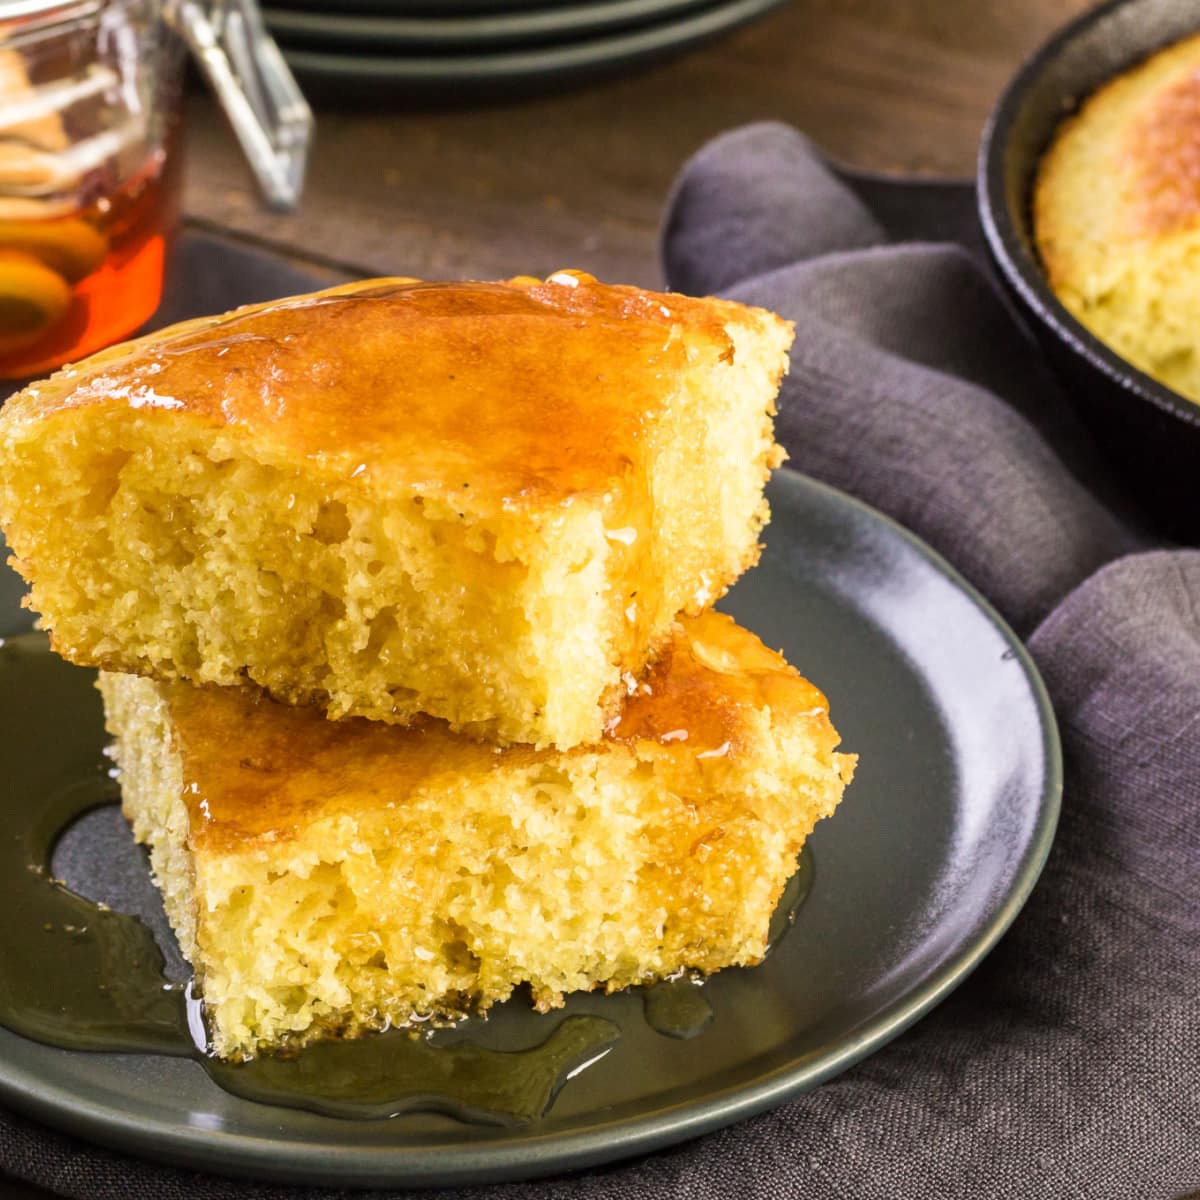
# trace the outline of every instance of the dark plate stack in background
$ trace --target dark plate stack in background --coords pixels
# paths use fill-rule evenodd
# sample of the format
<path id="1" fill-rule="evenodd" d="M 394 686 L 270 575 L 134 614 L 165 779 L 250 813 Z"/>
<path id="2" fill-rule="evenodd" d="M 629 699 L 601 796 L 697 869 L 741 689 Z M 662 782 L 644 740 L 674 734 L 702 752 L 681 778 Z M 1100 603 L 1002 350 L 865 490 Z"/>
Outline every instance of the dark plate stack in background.
<path id="1" fill-rule="evenodd" d="M 361 87 L 385 85 L 388 91 L 439 99 L 522 92 L 581 81 L 660 59 L 749 21 L 782 0 L 350 0 L 335 7 L 332 0 L 270 0 L 262 5 L 265 22 L 304 84 L 326 81 Z"/>

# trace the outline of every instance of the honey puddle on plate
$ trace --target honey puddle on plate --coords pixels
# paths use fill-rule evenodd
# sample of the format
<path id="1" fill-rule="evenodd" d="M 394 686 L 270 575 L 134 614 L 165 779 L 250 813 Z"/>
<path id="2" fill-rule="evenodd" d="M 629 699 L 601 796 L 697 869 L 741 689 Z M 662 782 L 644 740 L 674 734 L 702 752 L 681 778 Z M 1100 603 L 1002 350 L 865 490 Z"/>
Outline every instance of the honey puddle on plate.
<path id="1" fill-rule="evenodd" d="M 563 1017 L 538 1046 L 512 1051 L 491 1050 L 466 1040 L 437 1046 L 426 1032 L 397 1029 L 356 1039 L 326 1040 L 289 1055 L 265 1055 L 246 1063 L 228 1063 L 206 1055 L 203 1019 L 190 985 L 168 981 L 162 952 L 145 923 L 71 891 L 51 875 L 50 860 L 58 836 L 80 815 L 119 800 L 119 791 L 99 751 L 103 740 L 92 674 L 66 664 L 50 653 L 41 634 L 0 639 L 0 757 L 5 762 L 6 786 L 0 800 L 0 877 L 6 881 L 8 910 L 0 928 L 0 1024 L 35 1041 L 72 1050 L 149 1053 L 191 1058 L 200 1064 L 218 1086 L 243 1098 L 341 1117 L 378 1118 L 419 1110 L 440 1112 L 471 1122 L 520 1125 L 542 1117 L 565 1082 L 605 1056 L 621 1035 L 616 1023 L 590 1014 Z M 684 976 L 644 989 L 644 1016 L 653 1029 L 676 1038 L 697 1036 L 714 1016 L 698 980 Z M 806 852 L 777 909 L 771 931 L 771 945 L 787 930 L 811 883 L 811 858 Z"/>

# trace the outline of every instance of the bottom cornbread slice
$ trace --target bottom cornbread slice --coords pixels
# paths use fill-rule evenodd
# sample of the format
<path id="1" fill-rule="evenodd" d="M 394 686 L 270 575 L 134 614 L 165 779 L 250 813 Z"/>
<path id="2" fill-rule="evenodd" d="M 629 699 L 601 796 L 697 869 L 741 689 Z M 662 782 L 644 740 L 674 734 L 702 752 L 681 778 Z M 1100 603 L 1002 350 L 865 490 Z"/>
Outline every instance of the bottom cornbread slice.
<path id="1" fill-rule="evenodd" d="M 123 805 L 138 840 L 146 842 L 169 918 L 200 982 L 216 1055 L 235 1058 L 328 1033 L 354 1033 L 427 1017 L 453 1017 L 485 1009 L 526 982 L 539 1009 L 558 1006 L 566 992 L 602 986 L 612 990 L 692 968 L 706 972 L 762 959 L 771 913 L 815 821 L 832 813 L 854 769 L 855 757 L 839 753 L 823 695 L 730 618 L 709 612 L 685 622 L 600 743 L 563 752 L 516 746 L 501 750 L 454 734 L 436 720 L 405 728 L 352 719 L 336 722 L 247 693 L 102 673 L 100 683 L 122 783 Z"/>

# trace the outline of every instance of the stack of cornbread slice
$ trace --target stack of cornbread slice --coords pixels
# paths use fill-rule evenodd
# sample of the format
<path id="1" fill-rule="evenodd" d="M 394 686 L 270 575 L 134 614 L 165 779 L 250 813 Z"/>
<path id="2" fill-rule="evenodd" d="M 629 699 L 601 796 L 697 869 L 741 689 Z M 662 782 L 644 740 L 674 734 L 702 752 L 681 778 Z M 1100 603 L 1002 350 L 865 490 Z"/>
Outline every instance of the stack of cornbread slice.
<path id="1" fill-rule="evenodd" d="M 780 459 L 770 422 L 792 330 L 773 314 L 735 304 L 603 285 L 579 272 L 490 284 L 375 280 L 180 325 L 100 354 L 16 395 L 0 417 L 0 522 L 57 652 L 98 668 L 128 817 L 149 852 L 170 920 L 201 982 L 216 1054 L 234 1058 L 286 1043 L 486 1009 L 526 982 L 539 1009 L 555 1007 L 571 989 L 625 987 L 690 968 L 709 971 L 762 958 L 770 914 L 814 822 L 833 811 L 853 771 L 816 688 L 711 605 L 757 557 L 767 475 Z"/>

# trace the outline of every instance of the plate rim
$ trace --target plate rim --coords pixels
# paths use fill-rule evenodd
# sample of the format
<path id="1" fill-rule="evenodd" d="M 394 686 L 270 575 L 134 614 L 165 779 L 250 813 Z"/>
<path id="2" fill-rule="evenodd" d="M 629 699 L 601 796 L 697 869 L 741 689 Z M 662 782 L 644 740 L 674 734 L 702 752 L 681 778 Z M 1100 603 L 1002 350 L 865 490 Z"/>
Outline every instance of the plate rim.
<path id="1" fill-rule="evenodd" d="M 670 23 L 721 0 L 578 0 L 545 8 L 436 16 L 425 14 L 338 13 L 300 9 L 270 3 L 262 5 L 263 19 L 268 29 L 278 38 L 296 40 L 288 44 L 315 47 L 321 39 L 336 43 L 342 52 L 354 52 L 368 45 L 398 52 L 396 56 L 446 48 L 461 53 L 503 53 L 505 48 L 535 49 L 538 42 L 548 46 L 656 23 Z"/>
<path id="2" fill-rule="evenodd" d="M 642 61 L 673 50 L 681 50 L 745 24 L 783 4 L 786 0 L 706 0 L 705 6 L 663 20 L 558 43 L 498 47 L 492 51 L 478 48 L 464 54 L 422 55 L 415 46 L 407 53 L 364 54 L 351 47 L 318 51 L 291 43 L 280 45 L 286 61 L 298 74 L 311 78 L 363 83 L 402 84 L 430 87 L 491 83 L 520 83 L 571 75 L 574 71 Z"/>
<path id="3" fill-rule="evenodd" d="M 849 1033 L 830 1051 L 802 1065 L 793 1060 L 745 1084 L 732 1084 L 695 1100 L 664 1105 L 648 1115 L 621 1118 L 580 1131 L 531 1136 L 519 1141 L 447 1147 L 361 1146 L 331 1148 L 328 1143 L 288 1144 L 287 1162 L 278 1162 L 280 1143 L 251 1134 L 179 1126 L 166 1120 L 157 1124 L 64 1094 L 64 1088 L 33 1077 L 22 1087 L 0 1053 L 0 1099 L 15 1110 L 102 1147 L 165 1164 L 251 1180 L 346 1187 L 450 1186 L 532 1179 L 645 1154 L 755 1116 L 821 1084 L 882 1048 L 929 1012 L 967 979 L 1009 928 L 1033 891 L 1052 847 L 1061 808 L 1063 769 L 1061 742 L 1049 694 L 1031 655 L 1001 615 L 953 566 L 915 534 L 866 502 L 789 467 L 775 471 L 770 486 L 792 494 L 815 493 L 823 502 L 846 506 L 896 537 L 964 595 L 1013 652 L 1034 703 L 1042 744 L 1044 783 L 1030 835 L 1009 887 L 980 928 L 919 983 Z M 0 1048 L 9 1038 L 25 1039 L 0 1027 Z"/>

